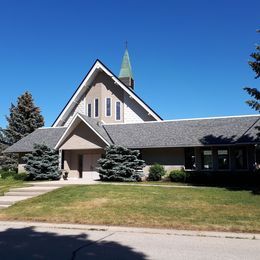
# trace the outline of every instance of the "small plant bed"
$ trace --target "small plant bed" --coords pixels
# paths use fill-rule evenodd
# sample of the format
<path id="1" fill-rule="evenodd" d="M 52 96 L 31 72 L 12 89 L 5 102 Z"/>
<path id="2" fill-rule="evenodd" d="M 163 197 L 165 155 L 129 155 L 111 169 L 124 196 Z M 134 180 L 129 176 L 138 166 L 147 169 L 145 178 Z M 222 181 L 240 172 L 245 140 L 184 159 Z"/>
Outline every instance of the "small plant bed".
<path id="1" fill-rule="evenodd" d="M 39 221 L 44 222 L 73 223 L 128 226 L 182 229 L 199 230 L 234 231 L 241 232 L 260 232 L 260 196 L 248 191 L 233 191 L 222 188 L 202 188 L 198 189 L 192 188 L 164 189 L 161 187 L 122 185 L 76 185 L 74 186 L 68 186 L 54 191 L 16 204 L 7 209 L 2 210 L 0 214 L 0 220 Z"/>

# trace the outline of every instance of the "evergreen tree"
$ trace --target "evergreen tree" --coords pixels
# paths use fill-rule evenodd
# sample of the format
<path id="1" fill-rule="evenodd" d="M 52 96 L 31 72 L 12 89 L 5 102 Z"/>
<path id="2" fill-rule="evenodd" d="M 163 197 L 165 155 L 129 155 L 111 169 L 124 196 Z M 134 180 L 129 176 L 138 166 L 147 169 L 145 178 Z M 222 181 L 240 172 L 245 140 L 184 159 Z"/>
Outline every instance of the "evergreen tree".
<path id="1" fill-rule="evenodd" d="M 30 153 L 23 157 L 26 163 L 25 168 L 28 173 L 28 179 L 35 180 L 56 180 L 60 179 L 61 175 L 61 171 L 59 169 L 59 158 L 58 151 L 54 150 L 43 144 L 35 144 L 34 146 L 34 150 L 31 155 Z"/>
<path id="2" fill-rule="evenodd" d="M 5 143 L 6 144 L 11 145 L 18 141 L 22 138 L 31 133 L 36 129 L 44 125 L 44 121 L 43 117 L 40 113 L 39 107 L 35 106 L 32 95 L 27 91 L 18 98 L 16 106 L 11 103 L 10 111 L 10 115 L 6 117 L 8 124 L 7 129 L 1 129 L 4 139 L 1 143 Z"/>
<path id="3" fill-rule="evenodd" d="M 257 88 L 253 88 L 248 87 L 244 88 L 253 99 L 252 100 L 248 100 L 247 103 L 248 105 L 257 111 L 260 112 L 260 92 Z M 255 73 L 256 74 L 255 79 L 258 79 L 260 76 L 260 45 L 257 45 L 256 48 L 256 52 L 255 52 L 250 55 L 253 60 L 248 62 L 250 63 L 249 64 L 252 69 Z M 256 32 L 260 33 L 260 29 Z"/>
<path id="4" fill-rule="evenodd" d="M 140 154 L 138 150 L 132 150 L 125 148 L 121 146 L 112 145 L 105 148 L 105 154 L 104 158 L 99 159 L 98 164 L 99 162 L 100 167 L 98 167 L 99 174 L 102 181 L 139 181 L 141 178 L 140 173 L 138 173 L 138 170 L 141 170 L 145 165 L 144 161 L 138 158 Z"/>
<path id="5" fill-rule="evenodd" d="M 15 154 L 3 154 L 2 151 L 9 146 L 13 144 L 32 132 L 36 129 L 44 125 L 44 121 L 43 117 L 40 113 L 39 107 L 35 106 L 32 96 L 27 90 L 25 93 L 18 98 L 16 106 L 11 103 L 10 111 L 10 115 L 6 117 L 8 124 L 7 128 L 5 129 L 0 128 L 0 167 L 4 169 L 9 169 L 13 170 L 17 168 L 18 162 L 18 156 Z"/>

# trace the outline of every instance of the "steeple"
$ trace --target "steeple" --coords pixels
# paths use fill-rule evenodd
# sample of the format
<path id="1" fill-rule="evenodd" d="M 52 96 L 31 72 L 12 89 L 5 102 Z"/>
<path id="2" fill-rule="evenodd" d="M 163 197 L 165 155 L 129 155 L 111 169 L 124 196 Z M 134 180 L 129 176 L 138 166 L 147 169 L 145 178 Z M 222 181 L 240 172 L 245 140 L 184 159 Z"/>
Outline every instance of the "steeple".
<path id="1" fill-rule="evenodd" d="M 119 79 L 127 86 L 133 89 L 134 89 L 134 82 L 133 75 L 132 71 L 131 66 L 129 55 L 127 47 L 127 41 L 126 43 L 126 47 L 122 62 L 120 71 L 119 75 Z"/>

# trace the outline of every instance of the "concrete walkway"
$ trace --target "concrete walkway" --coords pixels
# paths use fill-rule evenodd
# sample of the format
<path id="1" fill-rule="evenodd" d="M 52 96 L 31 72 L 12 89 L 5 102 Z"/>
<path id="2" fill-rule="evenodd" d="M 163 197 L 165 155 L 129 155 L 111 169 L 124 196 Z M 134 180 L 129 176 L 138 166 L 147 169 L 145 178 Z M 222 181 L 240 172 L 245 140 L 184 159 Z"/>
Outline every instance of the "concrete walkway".
<path id="1" fill-rule="evenodd" d="M 19 201 L 25 200 L 29 198 L 35 197 L 46 193 L 62 187 L 68 185 L 76 185 L 97 184 L 98 182 L 94 180 L 88 179 L 70 179 L 68 180 L 48 181 L 30 182 L 26 183 L 31 186 L 19 188 L 13 188 L 4 194 L 4 196 L 0 196 L 0 209 L 2 208 L 6 208 L 10 206 Z"/>
<path id="2" fill-rule="evenodd" d="M 174 188 L 195 188 L 199 189 L 205 187 L 195 186 L 181 186 L 167 185 L 153 184 L 147 183 L 149 184 L 127 183 L 117 183 L 101 182 L 97 180 L 87 179 L 70 179 L 66 180 L 66 181 L 62 179 L 57 181 L 48 181 L 30 182 L 26 183 L 31 186 L 19 188 L 15 188 L 11 189 L 2 196 L 0 196 L 0 208 L 6 208 L 10 206 L 19 201 L 25 200 L 29 198 L 35 197 L 65 186 L 70 185 L 92 185 L 96 184 L 109 185 L 127 185 L 145 187 L 149 186 L 151 187 Z"/>
<path id="3" fill-rule="evenodd" d="M 44 183 L 32 183 L 32 186 L 25 187 L 19 188 L 13 188 L 11 189 L 2 196 L 0 198 L 0 209 L 2 208 L 6 208 L 10 206 L 19 201 L 25 200 L 51 191 L 61 187 L 64 185 L 56 183 L 54 186 L 54 184 Z"/>

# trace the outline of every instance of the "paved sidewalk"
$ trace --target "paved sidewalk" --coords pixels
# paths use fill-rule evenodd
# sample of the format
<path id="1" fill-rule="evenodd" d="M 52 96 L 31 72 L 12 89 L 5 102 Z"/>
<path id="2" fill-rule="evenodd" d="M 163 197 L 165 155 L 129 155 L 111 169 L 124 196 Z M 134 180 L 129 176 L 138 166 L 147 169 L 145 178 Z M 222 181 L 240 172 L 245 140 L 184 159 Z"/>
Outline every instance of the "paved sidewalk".
<path id="1" fill-rule="evenodd" d="M 210 259 L 259 259 L 260 251 L 260 239 L 259 234 L 243 234 L 219 232 L 206 232 L 157 229 L 97 226 L 87 225 L 82 225 L 18 222 L 0 222 L 0 259 L 68 259 L 72 260 L 95 259 L 117 259 L 128 260 L 158 259 L 162 260 L 177 259 Z"/>
<path id="2" fill-rule="evenodd" d="M 27 183 L 33 185 L 31 186 L 19 188 L 13 188 L 4 194 L 4 196 L 0 196 L 0 209 L 2 208 L 6 208 L 10 206 L 19 201 L 25 200 L 29 198 L 35 197 L 40 195 L 54 190 L 59 188 L 63 186 L 62 184 L 58 184 L 56 183 L 55 185 L 46 183 L 47 184 L 42 183 L 39 185 L 36 183 Z"/>
<path id="3" fill-rule="evenodd" d="M 0 221 L 0 226 L 5 226 L 22 227 L 20 228 L 27 227 L 34 227 L 56 229 L 62 229 L 99 231 L 119 232 L 130 233 L 136 233 L 159 234 L 185 236 L 210 237 L 221 238 L 239 239 L 260 240 L 260 233 L 247 233 L 227 232 L 207 231 L 185 230 L 170 229 L 148 228 L 133 227 L 121 226 L 94 225 L 82 224 L 52 223 L 40 222 L 34 222 L 12 221 Z"/>
<path id="4" fill-rule="evenodd" d="M 0 209 L 2 208 L 6 208 L 12 205 L 17 202 L 24 200 L 41 195 L 59 188 L 63 187 L 67 185 L 84 185 L 89 184 L 87 185 L 97 184 L 98 182 L 94 180 L 88 179 L 71 179 L 64 181 L 66 180 L 60 179 L 62 180 L 54 181 L 45 181 L 27 182 L 27 184 L 32 186 L 30 186 L 19 188 L 13 188 L 4 194 L 4 196 L 0 196 Z"/>

